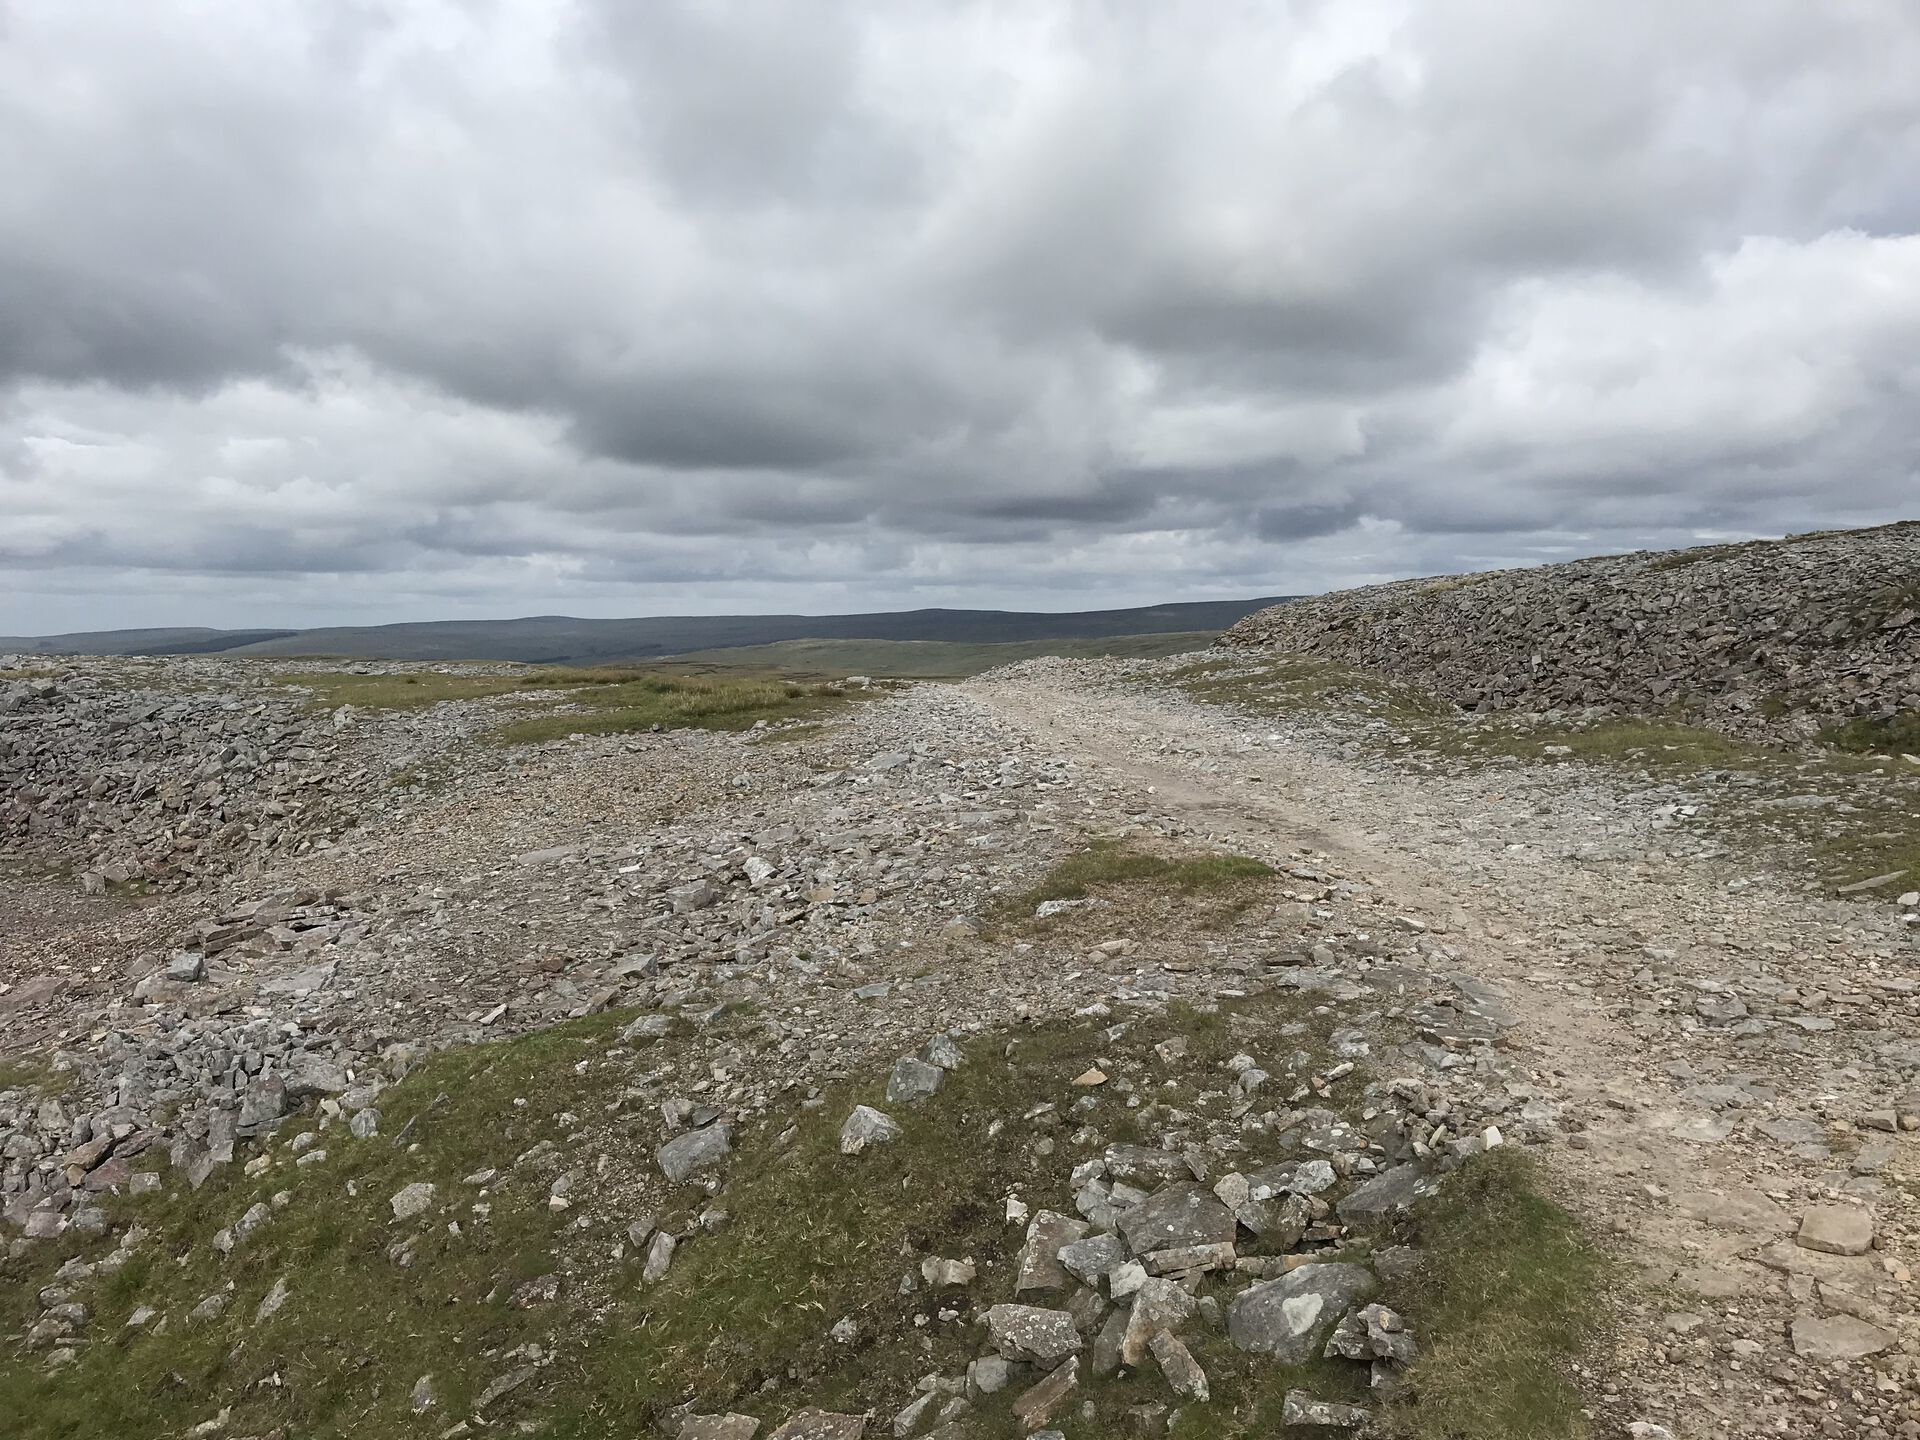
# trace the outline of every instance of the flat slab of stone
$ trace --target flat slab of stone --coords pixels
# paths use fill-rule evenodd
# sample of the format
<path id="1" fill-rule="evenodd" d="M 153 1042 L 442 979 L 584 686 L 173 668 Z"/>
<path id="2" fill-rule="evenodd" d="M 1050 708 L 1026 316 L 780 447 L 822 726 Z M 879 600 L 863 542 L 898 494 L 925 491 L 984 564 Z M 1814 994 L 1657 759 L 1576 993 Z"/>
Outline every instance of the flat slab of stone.
<path id="1" fill-rule="evenodd" d="M 1833 1361 L 1862 1359 L 1882 1352 L 1894 1344 L 1895 1336 L 1853 1315 L 1838 1315 L 1818 1318 L 1804 1317 L 1795 1320 L 1791 1327 L 1791 1344 L 1796 1354 L 1807 1359 Z"/>
<path id="2" fill-rule="evenodd" d="M 1190 1182 L 1168 1185 L 1150 1195 L 1144 1202 L 1121 1213 L 1117 1225 L 1135 1255 L 1157 1250 L 1233 1242 L 1236 1222 L 1232 1212 L 1207 1187 Z"/>
<path id="3" fill-rule="evenodd" d="M 1099 1280 L 1126 1262 L 1129 1257 L 1128 1247 L 1120 1237 L 1108 1234 L 1098 1234 L 1064 1244 L 1058 1249 L 1058 1259 L 1068 1272 L 1088 1285 L 1098 1285 Z"/>
<path id="4" fill-rule="evenodd" d="M 1086 1236 L 1089 1227 L 1085 1222 L 1051 1211 L 1040 1211 L 1028 1224 L 1025 1243 L 1018 1257 L 1015 1287 L 1016 1295 L 1038 1292 L 1064 1291 L 1072 1282 L 1060 1258 L 1061 1250 Z"/>
<path id="5" fill-rule="evenodd" d="M 656 1150 L 656 1161 L 669 1180 L 677 1183 L 720 1163 L 730 1151 L 730 1132 L 726 1124 L 715 1124 L 679 1135 Z"/>
<path id="6" fill-rule="evenodd" d="M 1352 1190 L 1337 1203 L 1336 1209 L 1343 1222 L 1352 1225 L 1364 1225 L 1376 1223 L 1394 1214 L 1405 1212 L 1418 1200 L 1437 1191 L 1441 1181 L 1415 1164 L 1404 1164 L 1388 1170 Z"/>
<path id="7" fill-rule="evenodd" d="M 1066 1312 L 1025 1305 L 1001 1303 L 991 1307 L 983 1314 L 992 1344 L 1003 1357 L 1050 1368 L 1079 1351 L 1082 1342 L 1072 1315 Z"/>
<path id="8" fill-rule="evenodd" d="M 866 1415 L 834 1413 L 808 1408 L 791 1417 L 769 1435 L 768 1440 L 860 1440 L 867 1423 Z"/>
<path id="9" fill-rule="evenodd" d="M 1847 1205 L 1822 1205 L 1810 1207 L 1804 1214 L 1795 1238 L 1797 1244 L 1804 1248 L 1830 1254 L 1849 1256 L 1863 1255 L 1872 1247 L 1874 1224 L 1871 1212 L 1859 1206 Z"/>
<path id="10" fill-rule="evenodd" d="M 1228 1308 L 1228 1335 L 1238 1348 L 1294 1365 L 1318 1357 L 1328 1336 L 1348 1310 L 1375 1292 L 1378 1282 L 1367 1268 L 1350 1264 L 1304 1265 L 1277 1279 L 1256 1284 L 1234 1298 Z"/>
<path id="11" fill-rule="evenodd" d="M 1012 1406 L 1013 1415 L 1023 1430 L 1033 1430 L 1046 1423 L 1077 1385 L 1079 1372 L 1078 1356 L 1071 1356 L 1046 1376 L 1015 1399 Z"/>
<path id="12" fill-rule="evenodd" d="M 1746 1187 L 1735 1187 L 1722 1192 L 1699 1190 L 1677 1192 L 1673 1198 L 1675 1209 L 1685 1217 L 1716 1228 L 1760 1234 L 1782 1234 L 1792 1227 L 1792 1219 L 1788 1212 L 1759 1190 Z"/>
<path id="13" fill-rule="evenodd" d="M 1140 1366 L 1148 1354 L 1152 1339 L 1158 1332 L 1175 1330 L 1192 1316 L 1198 1306 L 1196 1300 L 1181 1284 L 1161 1278 L 1148 1278 L 1137 1288 L 1120 1337 L 1120 1359 L 1127 1365 Z"/>
<path id="14" fill-rule="evenodd" d="M 685 1418 L 678 1433 L 678 1440 L 752 1440 L 761 1423 L 756 1417 L 730 1413 L 722 1415 L 693 1415 Z"/>
<path id="15" fill-rule="evenodd" d="M 1191 1171 L 1182 1155 L 1177 1152 L 1128 1144 L 1116 1144 L 1106 1148 L 1102 1157 L 1108 1174 L 1112 1179 L 1150 1185 L 1165 1181 L 1192 1179 Z"/>
<path id="16" fill-rule="evenodd" d="M 768 1440 L 860 1440 L 867 1422 L 865 1415 L 831 1413 L 816 1409 L 809 1409 L 796 1413 L 769 1435 Z"/>
<path id="17" fill-rule="evenodd" d="M 1302 1390 L 1290 1390 L 1283 1395 L 1281 1423 L 1291 1426 L 1316 1426 L 1330 1428 L 1359 1429 L 1371 1420 L 1371 1412 L 1364 1408 L 1342 1403 L 1319 1400 Z"/>

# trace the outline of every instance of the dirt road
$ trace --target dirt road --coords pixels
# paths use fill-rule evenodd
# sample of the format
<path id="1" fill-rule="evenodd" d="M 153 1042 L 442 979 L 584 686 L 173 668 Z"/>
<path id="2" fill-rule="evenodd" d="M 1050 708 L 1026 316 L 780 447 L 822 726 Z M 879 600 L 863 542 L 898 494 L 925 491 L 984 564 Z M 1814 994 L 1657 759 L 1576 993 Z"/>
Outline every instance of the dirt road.
<path id="1" fill-rule="evenodd" d="M 1551 1148 L 1564 1197 L 1619 1238 L 1647 1283 L 1630 1304 L 1615 1371 L 1638 1410 L 1683 1435 L 1920 1433 L 1912 1415 L 1914 1323 L 1907 1298 L 1916 1214 L 1907 1180 L 1914 1157 L 1907 1080 L 1920 1056 L 1911 942 L 1852 906 L 1774 882 L 1751 859 L 1712 843 L 1671 844 L 1688 798 L 1591 771 L 1510 767 L 1495 775 L 1428 773 L 1343 753 L 1339 716 L 1294 723 L 1237 716 L 1099 663 L 1058 662 L 975 681 L 965 692 L 1001 720 L 1090 767 L 1124 797 L 1263 859 L 1310 847 L 1378 891 L 1396 915 L 1429 931 L 1433 955 L 1496 989 L 1516 1024 L 1507 1039 L 1527 1060 L 1559 1118 L 1565 1141 Z M 1846 1256 L 1795 1242 L 1805 1217 L 1872 1215 L 1875 1248 Z M 1873 1353 L 1869 1387 L 1832 1368 L 1834 1359 Z"/>

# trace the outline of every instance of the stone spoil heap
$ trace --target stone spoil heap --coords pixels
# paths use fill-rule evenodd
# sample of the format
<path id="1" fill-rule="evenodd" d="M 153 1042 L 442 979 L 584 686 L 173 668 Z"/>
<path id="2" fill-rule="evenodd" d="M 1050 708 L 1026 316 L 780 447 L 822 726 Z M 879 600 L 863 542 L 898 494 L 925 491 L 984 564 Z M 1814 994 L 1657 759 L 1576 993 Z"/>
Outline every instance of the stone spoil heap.
<path id="1" fill-rule="evenodd" d="M 1689 717 L 1735 731 L 1803 734 L 1835 720 L 1920 708 L 1920 521 L 1882 527 L 1672 552 L 1639 552 L 1527 569 L 1407 581 L 1333 593 L 1260 611 L 1225 632 L 1226 645 L 1268 647 L 1374 669 L 1430 687 L 1462 708 L 1479 711 L 1590 708 L 1629 712 L 1681 711 Z"/>
<path id="2" fill-rule="evenodd" d="M 127 881 L 162 887 L 230 872 L 238 861 L 265 855 L 296 853 L 326 833 L 345 802 L 368 782 L 366 768 L 344 765 L 338 758 L 338 736 L 351 724 L 351 711 L 317 716 L 294 698 L 263 698 L 193 689 L 125 689 L 84 670 L 15 680 L 0 668 L 0 847 L 28 847 L 39 859 L 70 862 L 90 893 Z"/>

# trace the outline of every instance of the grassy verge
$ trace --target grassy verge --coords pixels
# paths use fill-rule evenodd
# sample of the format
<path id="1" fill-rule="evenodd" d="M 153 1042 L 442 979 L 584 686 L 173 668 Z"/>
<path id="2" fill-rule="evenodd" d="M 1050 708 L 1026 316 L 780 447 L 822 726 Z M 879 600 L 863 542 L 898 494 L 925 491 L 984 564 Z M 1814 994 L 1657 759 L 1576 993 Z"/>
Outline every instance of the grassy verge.
<path id="1" fill-rule="evenodd" d="M 1263 714 L 1279 716 L 1335 706 L 1392 722 L 1407 722 L 1446 714 L 1449 707 L 1425 690 L 1342 663 L 1303 656 L 1259 657 L 1200 661 L 1175 670 L 1163 678 L 1201 700 Z"/>
<path id="2" fill-rule="evenodd" d="M 13 1090 L 46 1091 L 53 1076 L 52 1069 L 43 1057 L 32 1055 L 0 1056 L 0 1091 Z"/>
<path id="3" fill-rule="evenodd" d="M 538 743 L 577 734 L 621 734 L 660 728 L 749 729 L 761 721 L 774 722 L 811 719 L 872 691 L 848 691 L 836 685 L 808 684 L 790 680 L 649 674 L 571 693 L 566 711 L 517 719 L 491 732 L 490 738 L 504 744 Z"/>
<path id="4" fill-rule="evenodd" d="M 1236 917 L 1261 896 L 1263 883 L 1275 876 L 1272 868 L 1254 858 L 1230 853 L 1160 854 L 1110 840 L 1099 840 L 1060 859 L 1032 885 L 997 902 L 987 917 L 990 928 L 1018 927 L 1033 923 L 1035 908 L 1048 901 L 1178 899 L 1207 902 L 1205 921 Z"/>
<path id="5" fill-rule="evenodd" d="M 1840 750 L 1855 753 L 1920 753 L 1920 710 L 1905 710 L 1888 717 L 1872 718 L 1862 717 L 1822 730 L 1821 739 Z"/>
<path id="6" fill-rule="evenodd" d="M 883 693 L 762 675 L 743 674 L 708 676 L 663 669 L 622 667 L 584 668 L 540 667 L 504 673 L 457 668 L 369 674 L 342 672 L 288 672 L 275 676 L 275 682 L 309 689 L 317 705 L 330 709 L 342 704 L 373 710 L 410 710 L 452 700 L 521 696 L 528 711 L 489 732 L 489 738 L 504 745 L 539 743 L 576 734 L 630 733 L 658 728 L 750 729 L 759 721 L 777 722 L 822 715 L 855 697 Z"/>
<path id="7" fill-rule="evenodd" d="M 795 678 L 831 679 L 855 674 L 920 679 L 957 679 L 1029 659 L 1054 656 L 1075 657 L 1160 658 L 1205 649 L 1215 641 L 1214 632 L 1179 632 L 1173 633 L 992 643 L 812 639 L 690 652 L 672 657 L 672 664 L 706 673 L 724 673 L 745 668 L 774 671 Z"/>
<path id="8" fill-rule="evenodd" d="M 1308 1021 L 1306 1002 L 1288 998 L 1232 1015 L 1173 1010 L 1118 1037 L 1090 1022 L 1052 1025 L 976 1047 L 937 1096 L 918 1108 L 889 1106 L 906 1133 L 858 1158 L 839 1154 L 837 1128 L 855 1099 L 882 1105 L 883 1076 L 828 1095 L 783 1137 L 780 1122 L 743 1130 L 717 1201 L 694 1184 L 670 1189 L 651 1170 L 652 1129 L 626 1136 L 579 1117 L 611 1114 L 638 1061 L 609 1052 L 623 1015 L 600 1016 L 507 1042 L 437 1053 L 382 1097 L 384 1136 L 354 1141 L 337 1125 L 318 1137 L 325 1159 L 302 1167 L 284 1142 L 264 1175 L 227 1168 L 196 1193 L 166 1170 L 158 1195 L 105 1201 L 118 1223 L 136 1222 L 149 1233 L 131 1262 L 87 1291 L 94 1321 L 72 1364 L 48 1372 L 43 1353 L 11 1349 L 0 1360 L 0 1408 L 19 1440 L 85 1440 L 182 1433 L 230 1407 L 233 1432 L 386 1440 L 444 1429 L 538 1345 L 535 1374 L 484 1412 L 491 1425 L 531 1422 L 551 1437 L 646 1433 L 664 1411 L 688 1399 L 777 1419 L 803 1404 L 898 1407 L 928 1370 L 956 1373 L 978 1349 L 972 1309 L 1010 1296 L 1020 1232 L 1004 1222 L 1004 1195 L 1025 1192 L 1037 1208 L 1066 1203 L 1067 1129 L 1096 1126 L 1101 1142 L 1141 1140 L 1151 1117 L 1177 1107 L 1224 1113 L 1223 1060 L 1250 1043 L 1280 1047 L 1277 1025 Z M 104 1251 L 106 1241 L 44 1244 L 0 1266 L 0 1323 L 18 1335 L 37 1316 L 36 1294 L 65 1258 Z M 1190 1075 L 1133 1109 L 1119 1092 L 1076 1089 L 1072 1080 L 1091 1064 L 1150 1072 L 1155 1041 L 1188 1035 Z M 665 1281 L 642 1288 L 637 1255 L 609 1259 L 627 1221 L 645 1209 L 685 1240 Z M 962 1293 L 901 1289 L 927 1255 L 975 1258 L 981 1279 Z M 224 1258 L 208 1240 L 258 1202 L 271 1217 Z M 388 1200 L 415 1180 L 438 1186 L 426 1215 L 395 1223 Z M 580 1209 L 557 1213 L 546 1203 L 552 1179 L 566 1169 L 586 1174 Z M 520 1309 L 519 1287 L 546 1274 L 561 1276 L 559 1300 Z M 433 1376 L 434 1416 L 415 1418 L 408 1399 L 420 1375 Z M 644 1054 L 647 1068 L 673 1058 L 694 1041 L 682 1036 Z M 703 1235 L 695 1216 L 717 1204 L 727 1213 L 719 1234 Z M 253 1318 L 278 1281 L 290 1299 L 266 1321 Z M 190 1319 L 207 1295 L 229 1296 L 222 1315 Z M 551 1163 L 514 1162 L 545 1141 L 557 1144 Z M 144 1328 L 126 1324 L 141 1305 L 159 1312 Z M 836 1340 L 834 1324 L 851 1315 L 858 1334 Z M 462 1180 L 489 1167 L 502 1172 L 482 1186 Z"/>
<path id="9" fill-rule="evenodd" d="M 1397 1300 L 1421 1321 L 1423 1350 L 1407 1375 L 1405 1392 L 1391 1409 L 1387 1433 L 1408 1440 L 1567 1440 L 1589 1433 L 1571 1366 L 1597 1342 L 1606 1324 L 1606 1298 L 1616 1278 L 1614 1262 L 1593 1243 L 1573 1216 L 1539 1193 L 1536 1161 L 1511 1146 L 1479 1156 L 1448 1178 L 1439 1195 L 1419 1207 L 1415 1221 L 1422 1259 Z"/>

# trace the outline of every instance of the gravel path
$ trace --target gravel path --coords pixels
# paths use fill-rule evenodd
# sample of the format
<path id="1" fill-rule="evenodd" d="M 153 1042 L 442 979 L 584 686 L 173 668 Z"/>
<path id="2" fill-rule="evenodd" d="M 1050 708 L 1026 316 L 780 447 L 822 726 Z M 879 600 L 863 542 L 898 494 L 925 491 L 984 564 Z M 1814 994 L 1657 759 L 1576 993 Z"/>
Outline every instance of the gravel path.
<path id="1" fill-rule="evenodd" d="M 1553 1149 L 1565 1193 L 1586 1216 L 1617 1233 L 1649 1282 L 1620 1341 L 1614 1375 L 1637 1411 L 1683 1435 L 1920 1434 L 1910 1274 L 1919 1219 L 1909 1187 L 1920 1096 L 1909 1093 L 1920 1059 L 1919 950 L 1890 908 L 1827 900 L 1771 880 L 1765 864 L 1676 833 L 1674 793 L 1634 788 L 1599 771 L 1504 767 L 1496 774 L 1428 774 L 1344 755 L 1338 717 L 1289 723 L 1234 715 L 1141 680 L 1141 669 L 1102 662 L 1047 661 L 985 677 L 964 688 L 973 701 L 1162 814 L 1264 859 L 1309 845 L 1384 894 L 1432 935 L 1434 956 L 1497 988 L 1520 1023 L 1510 1040 L 1559 1099 L 1568 1137 Z M 1841 1256 L 1794 1242 L 1804 1218 L 1828 1205 L 1872 1216 L 1873 1249 Z M 1872 1347 L 1871 1367 L 1834 1362 Z"/>
<path id="2" fill-rule="evenodd" d="M 1910 1177 L 1920 1113 L 1920 934 L 1892 904 L 1824 898 L 1776 855 L 1744 850 L 1712 823 L 1731 800 L 1703 782 L 1646 783 L 1594 765 L 1453 767 L 1370 757 L 1351 738 L 1366 718 L 1318 711 L 1275 721 L 1198 703 L 1170 683 L 1171 662 L 1037 661 L 957 686 L 922 686 L 856 707 L 804 740 L 696 733 L 580 739 L 513 753 L 469 742 L 492 713 L 482 701 L 336 723 L 313 783 L 351 773 L 355 808 L 306 847 L 142 903 L 46 878 L 0 877 L 0 1053 L 49 1049 L 80 1076 L 72 1112 L 18 1122 L 53 1157 L 113 1120 L 194 1171 L 273 1129 L 301 1094 L 329 1094 L 355 1112 L 421 1048 L 519 1033 L 614 1004 L 701 1018 L 746 1005 L 764 1022 L 720 1044 L 700 1094 L 740 1117 L 778 1117 L 811 1088 L 918 1046 L 932 1021 L 971 1033 L 1140 995 L 1205 997 L 1242 984 L 1375 986 L 1388 974 L 1431 976 L 1501 1053 L 1450 1038 L 1428 1057 L 1512 1108 L 1511 1130 L 1546 1142 L 1563 1199 L 1617 1239 L 1642 1276 L 1590 1386 L 1604 1424 L 1648 1440 L 1760 1435 L 1920 1436 L 1920 1332 L 1906 1297 L 1917 1229 Z M 1270 932 L 1144 946 L 1083 933 L 1081 953 L 978 936 L 977 916 L 1086 835 L 1127 831 L 1211 843 L 1270 861 L 1292 878 Z M 50 1162 L 30 1157 L 9 1172 L 9 1218 L 77 1205 Z M 623 1171 L 605 1184 L 609 1209 L 648 1198 Z M 176 1117 L 163 1137 L 144 1117 L 165 1104 Z"/>

